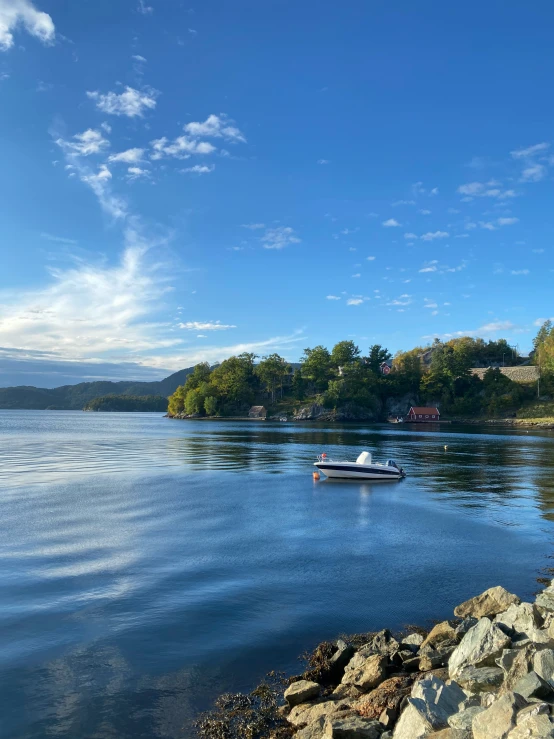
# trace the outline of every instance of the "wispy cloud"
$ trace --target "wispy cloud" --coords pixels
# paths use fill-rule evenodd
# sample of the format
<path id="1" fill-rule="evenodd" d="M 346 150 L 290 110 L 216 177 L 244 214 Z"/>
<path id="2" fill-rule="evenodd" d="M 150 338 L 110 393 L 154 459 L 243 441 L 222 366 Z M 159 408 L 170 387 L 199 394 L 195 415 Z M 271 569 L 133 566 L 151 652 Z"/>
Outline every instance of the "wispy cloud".
<path id="1" fill-rule="evenodd" d="M 545 152 L 550 146 L 550 144 L 546 142 L 544 142 L 525 148 L 515 150 L 511 152 L 511 156 L 516 159 L 520 159 L 529 158 L 541 153 Z"/>
<path id="2" fill-rule="evenodd" d="M 205 322 L 193 321 L 189 321 L 185 323 L 179 323 L 178 326 L 181 329 L 195 331 L 223 331 L 237 328 L 237 325 L 227 324 L 222 324 L 221 321 L 209 321 Z"/>
<path id="3" fill-rule="evenodd" d="M 211 113 L 204 122 L 190 122 L 184 126 L 184 131 L 191 136 L 195 138 L 203 137 L 210 138 L 222 138 L 228 141 L 245 143 L 246 139 L 243 134 L 225 114 L 216 115 Z"/>
<path id="4" fill-rule="evenodd" d="M 479 182 L 473 182 L 459 186 L 457 192 L 467 197 L 463 199 L 478 197 L 488 197 L 495 198 L 499 200 L 503 200 L 516 197 L 516 192 L 512 189 L 503 190 L 497 186 L 500 183 L 492 182 L 485 183 Z"/>
<path id="5" fill-rule="evenodd" d="M 422 241 L 430 241 L 438 239 L 448 238 L 450 236 L 449 232 L 443 231 L 436 231 L 434 232 L 428 232 L 424 234 L 420 237 Z"/>
<path id="6" fill-rule="evenodd" d="M 511 270 L 511 275 L 519 276 L 531 274 L 529 269 L 520 269 L 518 270 Z"/>
<path id="7" fill-rule="evenodd" d="M 330 161 L 326 159 L 318 159 L 317 162 L 317 164 L 322 165 L 326 165 L 330 163 Z"/>
<path id="8" fill-rule="evenodd" d="M 47 45 L 52 44 L 55 38 L 55 27 L 51 16 L 45 12 L 40 11 L 28 0 L 0 0 L 0 52 L 5 52 L 12 48 L 14 44 L 13 32 L 21 25 L 29 34 Z"/>
<path id="9" fill-rule="evenodd" d="M 54 235 L 47 233 L 43 232 L 39 235 L 44 239 L 53 242 L 65 244 L 70 245 L 76 245 L 78 242 L 74 239 Z"/>
<path id="10" fill-rule="evenodd" d="M 520 180 L 523 182 L 536 182 L 540 181 L 546 177 L 547 173 L 547 168 L 541 164 L 535 163 L 523 169 Z"/>
<path id="11" fill-rule="evenodd" d="M 152 14 L 154 10 L 153 7 L 146 4 L 145 0 L 139 0 L 137 8 L 137 12 L 138 12 L 143 15 L 148 15 Z"/>
<path id="12" fill-rule="evenodd" d="M 364 303 L 364 299 L 362 298 L 349 298 L 347 301 L 347 305 L 352 306 L 356 306 L 360 305 Z"/>
<path id="13" fill-rule="evenodd" d="M 415 234 L 411 232 L 409 232 L 404 234 L 404 238 L 408 240 L 414 240 L 418 238 L 419 237 Z"/>
<path id="14" fill-rule="evenodd" d="M 98 109 L 108 114 L 119 116 L 125 116 L 130 118 L 139 117 L 143 117 L 145 112 L 155 108 L 157 99 L 160 93 L 152 88 L 146 88 L 140 91 L 126 85 L 124 92 L 120 93 L 110 92 L 104 94 L 97 91 L 88 91 L 87 96 L 95 102 Z"/>
<path id="15" fill-rule="evenodd" d="M 383 221 L 382 225 L 385 227 L 400 227 L 401 225 L 396 219 L 392 218 L 389 219 L 384 221 Z"/>
<path id="16" fill-rule="evenodd" d="M 297 237 L 297 236 L 293 228 L 289 227 L 276 227 L 274 228 L 268 228 L 260 240 L 265 249 L 281 249 L 291 244 L 301 243 L 301 239 Z"/>
<path id="17" fill-rule="evenodd" d="M 131 148 L 129 149 L 109 156 L 108 159 L 109 162 L 120 162 L 130 164 L 134 164 L 138 163 L 142 161 L 144 156 L 144 148 Z"/>
<path id="18" fill-rule="evenodd" d="M 248 224 L 242 224 L 242 227 L 251 230 L 260 230 L 265 228 L 265 224 L 263 223 L 252 223 Z"/>
<path id="19" fill-rule="evenodd" d="M 341 300 L 340 296 L 332 295 L 327 295 L 326 298 L 327 300 L 336 301 Z"/>
<path id="20" fill-rule="evenodd" d="M 70 140 L 65 140 L 61 138 L 56 139 L 56 143 L 67 153 L 82 156 L 88 156 L 102 153 L 105 149 L 109 147 L 109 141 L 103 137 L 102 133 L 96 129 L 88 129 L 82 133 L 75 134 Z"/>
<path id="21" fill-rule="evenodd" d="M 205 174 L 213 172 L 215 169 L 215 165 L 195 165 L 191 167 L 183 169 L 184 173 L 185 172 L 196 174 Z"/>

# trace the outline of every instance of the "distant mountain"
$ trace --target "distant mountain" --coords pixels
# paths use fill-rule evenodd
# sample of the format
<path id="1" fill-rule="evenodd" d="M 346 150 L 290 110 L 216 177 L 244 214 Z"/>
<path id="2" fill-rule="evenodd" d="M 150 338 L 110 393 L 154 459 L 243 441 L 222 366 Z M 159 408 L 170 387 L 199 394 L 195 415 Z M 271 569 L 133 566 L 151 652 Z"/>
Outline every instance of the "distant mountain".
<path id="1" fill-rule="evenodd" d="M 155 396 L 169 397 L 194 369 L 191 367 L 177 372 L 160 381 L 147 382 L 129 381 L 120 381 L 116 382 L 106 381 L 86 382 L 73 385 L 67 385 L 51 389 L 22 386 L 0 388 L 0 409 L 42 409 L 65 410 L 81 410 L 90 401 L 96 398 L 108 395 Z"/>
<path id="2" fill-rule="evenodd" d="M 168 406 L 168 398 L 157 395 L 140 396 L 132 395 L 108 395 L 96 398 L 90 401 L 84 406 L 83 410 L 87 411 L 102 412 L 151 412 L 166 413 Z"/>

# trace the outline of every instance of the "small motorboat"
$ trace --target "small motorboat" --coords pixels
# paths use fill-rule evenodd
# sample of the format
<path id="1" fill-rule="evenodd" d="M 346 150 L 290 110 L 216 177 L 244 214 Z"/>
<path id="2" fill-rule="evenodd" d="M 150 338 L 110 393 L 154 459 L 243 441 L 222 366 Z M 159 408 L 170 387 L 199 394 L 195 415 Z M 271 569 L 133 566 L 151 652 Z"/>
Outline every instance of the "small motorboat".
<path id="1" fill-rule="evenodd" d="M 330 459 L 326 454 L 318 455 L 318 461 L 314 463 L 318 470 L 322 472 L 327 478 L 359 479 L 374 480 L 398 480 L 405 477 L 405 472 L 392 460 L 388 460 L 385 464 L 373 462 L 371 453 L 367 452 L 362 452 L 358 457 L 355 462 L 347 461 L 338 461 Z"/>

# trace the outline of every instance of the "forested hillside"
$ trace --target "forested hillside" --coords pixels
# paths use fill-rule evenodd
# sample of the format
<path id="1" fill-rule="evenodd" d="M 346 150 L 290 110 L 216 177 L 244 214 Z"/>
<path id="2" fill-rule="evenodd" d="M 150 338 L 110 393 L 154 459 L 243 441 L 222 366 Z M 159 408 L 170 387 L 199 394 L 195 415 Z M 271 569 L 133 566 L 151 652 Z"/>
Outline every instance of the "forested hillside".
<path id="1" fill-rule="evenodd" d="M 106 381 L 87 382 L 50 389 L 46 389 L 29 386 L 23 386 L 0 388 L 0 409 L 41 409 L 82 410 L 86 403 L 96 398 L 108 395 L 125 395 L 142 396 L 155 395 L 167 397 L 173 393 L 185 380 L 194 368 L 187 368 L 179 371 L 160 381 L 149 382 L 127 381 L 120 381 L 116 382 Z"/>
<path id="2" fill-rule="evenodd" d="M 515 382 L 501 373 L 498 365 L 518 364 L 523 361 L 505 339 L 489 342 L 467 336 L 445 342 L 437 340 L 430 346 L 414 348 L 406 352 L 399 352 L 393 357 L 387 349 L 379 345 L 370 346 L 366 356 L 352 340 L 341 341 L 330 350 L 322 345 L 305 349 L 299 368 L 294 369 L 277 353 L 258 360 L 254 354 L 243 354 L 229 358 L 213 369 L 200 363 L 169 399 L 169 414 L 173 416 L 221 416 L 244 415 L 252 403 L 266 405 L 274 415 L 297 409 L 301 403 L 315 403 L 334 411 L 340 411 L 342 417 L 384 419 L 388 413 L 406 413 L 410 403 L 439 405 L 443 414 L 469 417 L 505 414 L 518 407 L 536 393 L 536 387 Z M 536 340 L 542 347 L 546 340 L 554 342 L 554 333 L 548 325 Z M 551 373 L 545 366 L 541 382 L 546 392 L 552 386 Z M 481 379 L 469 370 L 476 367 L 490 367 Z"/>

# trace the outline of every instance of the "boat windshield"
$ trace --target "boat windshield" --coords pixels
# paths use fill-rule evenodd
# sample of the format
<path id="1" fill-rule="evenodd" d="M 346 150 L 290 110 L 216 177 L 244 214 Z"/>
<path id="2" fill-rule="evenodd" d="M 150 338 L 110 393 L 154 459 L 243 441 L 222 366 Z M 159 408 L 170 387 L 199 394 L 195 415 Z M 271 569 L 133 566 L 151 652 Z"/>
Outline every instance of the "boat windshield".
<path id="1" fill-rule="evenodd" d="M 388 460 L 387 461 L 387 466 L 392 467 L 398 468 L 398 467 L 394 460 L 390 459 Z"/>

